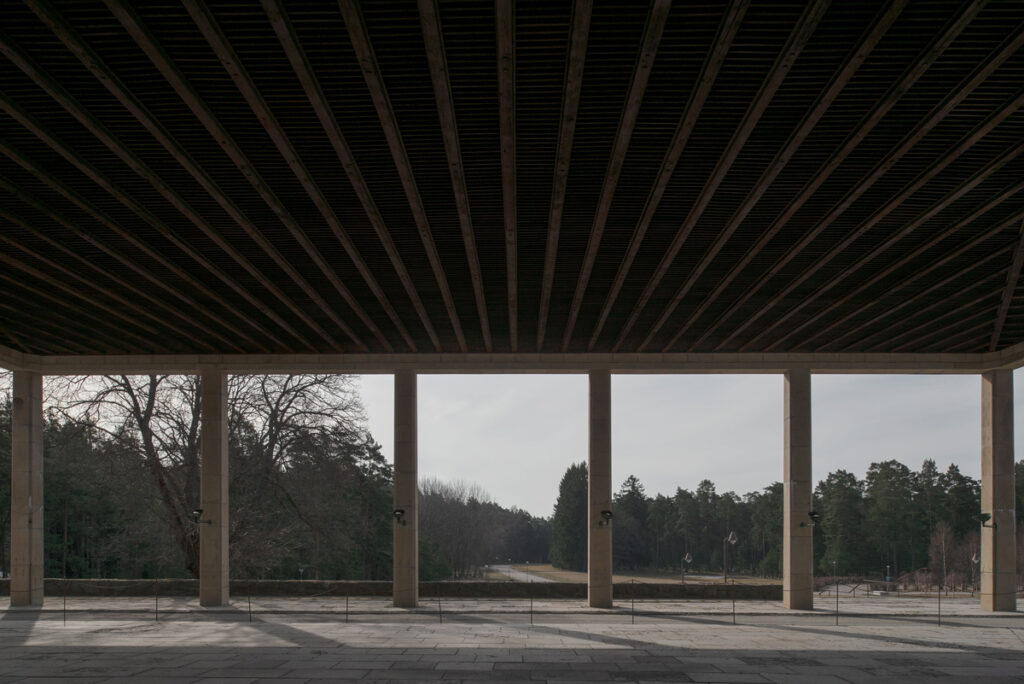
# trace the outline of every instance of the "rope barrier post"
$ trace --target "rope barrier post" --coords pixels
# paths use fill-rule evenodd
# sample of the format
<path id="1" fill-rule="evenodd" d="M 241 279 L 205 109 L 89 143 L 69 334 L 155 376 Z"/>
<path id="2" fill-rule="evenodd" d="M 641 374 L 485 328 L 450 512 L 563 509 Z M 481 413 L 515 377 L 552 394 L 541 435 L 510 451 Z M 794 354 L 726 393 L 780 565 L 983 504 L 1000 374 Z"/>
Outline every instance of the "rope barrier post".
<path id="1" fill-rule="evenodd" d="M 251 581 L 247 583 L 247 594 L 248 614 L 249 622 L 252 623 L 252 617 L 251 594 Z"/>
<path id="2" fill-rule="evenodd" d="M 346 583 L 345 609 L 345 622 L 348 623 L 349 621 L 349 601 L 350 587 L 348 583 Z"/>
<path id="3" fill-rule="evenodd" d="M 938 601 L 937 610 L 937 625 L 941 627 L 941 607 L 942 589 L 941 585 L 937 585 L 937 597 Z"/>
<path id="4" fill-rule="evenodd" d="M 736 626 L 736 607 L 735 590 L 735 586 L 733 586 L 730 591 L 732 607 L 732 624 Z"/>
<path id="5" fill-rule="evenodd" d="M 159 621 L 159 604 L 158 606 L 159 598 L 159 594 L 158 589 L 159 585 L 157 581 L 154 581 L 154 609 L 155 621 Z"/>
<path id="6" fill-rule="evenodd" d="M 631 624 L 635 624 L 635 578 L 631 578 Z"/>
<path id="7" fill-rule="evenodd" d="M 440 583 L 437 583 L 437 596 L 438 608 L 439 624 L 443 624 L 443 619 L 441 597 L 441 590 Z"/>
<path id="8" fill-rule="evenodd" d="M 67 597 L 67 578 L 65 575 L 63 583 L 63 625 L 66 626 Z"/>

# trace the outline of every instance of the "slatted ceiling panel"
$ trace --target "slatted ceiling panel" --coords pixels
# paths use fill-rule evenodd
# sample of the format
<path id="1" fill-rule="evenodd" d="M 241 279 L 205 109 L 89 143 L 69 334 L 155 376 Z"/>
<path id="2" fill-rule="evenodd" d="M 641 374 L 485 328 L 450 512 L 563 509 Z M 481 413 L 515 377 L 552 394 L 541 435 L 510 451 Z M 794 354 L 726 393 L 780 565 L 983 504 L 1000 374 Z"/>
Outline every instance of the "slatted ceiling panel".
<path id="1" fill-rule="evenodd" d="M 499 139 L 494 133 L 500 128 L 498 100 L 495 96 L 497 65 L 497 48 L 494 25 L 495 8 L 493 2 L 442 3 L 440 9 L 453 103 L 460 138 L 463 168 L 489 315 L 488 319 L 496 350 L 508 351 L 509 327 L 500 148 Z"/>
<path id="2" fill-rule="evenodd" d="M 521 351 L 533 351 L 536 345 L 537 323 L 544 264 L 553 175 L 559 131 L 563 88 L 571 27 L 571 14 L 568 3 L 541 2 L 516 3 L 516 148 L 519 266 L 519 347 Z"/>
<path id="3" fill-rule="evenodd" d="M 287 11 L 298 40 L 324 93 L 326 101 L 337 121 L 360 172 L 425 306 L 432 324 L 440 333 L 450 329 L 446 312 L 411 211 L 364 79 L 352 49 L 344 23 L 335 5 L 311 3 L 293 6 L 289 2 Z M 320 184 L 322 189 L 331 193 L 332 203 L 363 256 L 371 266 L 409 330 L 422 330 L 418 315 L 412 310 L 406 292 L 396 290 L 392 267 L 373 231 L 368 219 L 343 171 L 339 170 Z M 323 156 L 335 154 L 317 121 L 304 131 L 293 131 L 307 146 L 320 149 Z M 420 336 L 427 348 L 431 346 L 425 334 Z"/>
<path id="4" fill-rule="evenodd" d="M 419 191 L 437 250 L 467 342 L 476 348 L 482 347 L 482 339 L 476 313 L 476 306 L 466 258 L 431 78 L 427 62 L 420 21 L 412 5 L 366 4 L 361 6 L 369 38 L 377 57 L 380 70 Z M 448 314 L 439 298 L 435 323 L 444 348 L 454 351 L 459 348 Z"/>
<path id="5" fill-rule="evenodd" d="M 562 214 L 559 246 L 544 351 L 557 351 L 561 349 L 564 328 L 572 302 L 612 151 L 643 36 L 649 7 L 642 3 L 623 5 L 606 5 L 596 2 L 590 26 L 586 65 L 572 150 L 572 161 L 566 187 L 567 200 Z M 632 60 L 627 55 L 631 47 L 634 53 Z"/>
<path id="6" fill-rule="evenodd" d="M 633 304 L 648 285 L 650 275 L 658 266 L 730 141 L 735 130 L 781 50 L 803 9 L 803 3 L 769 7 L 754 5 L 749 9 L 686 147 L 651 224 L 650 231 L 641 248 L 612 315 L 620 322 L 602 337 L 610 344 L 614 343 L 633 309 Z M 690 236 L 699 242 L 688 241 L 677 258 L 672 272 L 677 276 L 659 290 L 662 294 L 649 304 L 627 339 L 625 348 L 635 348 L 645 337 L 664 307 L 663 302 L 672 295 L 681 280 L 695 264 L 709 243 L 702 241 L 698 230 Z M 730 198 L 732 204 L 742 198 Z"/>
<path id="7" fill-rule="evenodd" d="M 265 179 L 273 192 L 310 238 L 323 249 L 331 247 L 333 242 L 326 239 L 327 229 L 299 183 L 284 163 L 266 132 L 244 100 L 215 54 L 195 27 L 185 11 L 181 8 L 182 15 L 175 21 L 158 22 L 141 12 L 142 21 L 226 129 L 254 167 Z M 193 156 L 200 160 L 211 158 L 222 160 L 216 181 L 230 184 L 221 187 L 234 199 L 246 218 L 258 231 L 271 240 L 274 246 L 333 308 L 345 312 L 345 320 L 368 345 L 373 336 L 350 311 L 329 281 L 283 223 L 246 180 L 193 115 L 191 126 L 183 126 L 177 139 L 188 148 L 196 144 L 202 152 Z M 285 293 L 309 316 L 340 342 L 346 337 L 290 277 L 282 275 Z M 337 271 L 361 303 L 365 301 L 358 276 L 343 255 L 331 255 L 338 263 Z M 244 254 L 265 273 L 273 273 L 277 268 L 270 256 L 250 239 Z M 244 33 L 249 24 L 244 13 L 228 17 L 223 23 Z M 170 39 L 176 26 L 189 31 L 190 41 L 175 41 Z M 252 38 L 245 33 L 235 48 L 240 49 Z M 169 86 L 168 97 L 180 100 Z M 386 325 L 386 318 L 381 316 L 378 325 Z M 243 230 L 230 217 L 228 222 Z M 247 69 L 251 66 L 243 57 L 243 63 Z"/>
<path id="8" fill-rule="evenodd" d="M 594 350 L 610 351 L 629 320 L 636 320 L 620 350 L 633 352 L 650 336 L 645 350 L 767 350 L 832 351 L 942 351 L 987 349 L 1019 225 L 990 232 L 1024 207 L 1024 196 L 1011 195 L 949 237 L 943 232 L 1011 188 L 1024 170 L 1024 160 L 1011 160 L 899 241 L 887 244 L 893 234 L 954 192 L 1022 139 L 1024 120 L 1015 112 L 897 204 L 892 200 L 1017 94 L 1024 71 L 1024 50 L 1017 50 L 775 276 L 766 275 L 966 77 L 991 57 L 1024 20 L 1017 2 L 990 1 L 775 236 L 739 273 L 733 269 L 927 47 L 968 5 L 955 0 L 909 4 L 721 250 L 705 265 L 703 257 L 845 59 L 880 15 L 884 3 L 832 3 L 647 304 L 636 316 L 639 298 L 715 167 L 805 4 L 753 4 L 744 19 Z M 333 317 L 338 316 L 374 350 L 381 345 L 111 13 L 98 3 L 56 2 L 56 10 L 75 30 L 326 302 L 326 311 L 295 283 L 28 8 L 10 2 L 0 10 L 7 36 L 52 76 L 258 270 L 250 274 L 14 65 L 0 70 L 0 90 L 59 138 L 56 145 L 78 155 L 186 243 L 181 248 L 7 114 L 0 115 L 0 136 L 59 185 L 77 193 L 182 270 L 186 279 L 119 236 L 13 161 L 0 156 L 0 174 L 207 310 L 187 322 L 168 311 L 164 320 L 122 320 L 59 291 L 2 332 L 41 352 L 196 351 L 239 330 L 250 339 L 231 341 L 246 351 L 306 351 L 296 334 L 323 351 L 329 344 L 300 319 L 303 315 L 348 346 Z M 495 350 L 509 348 L 494 8 L 482 0 L 442 0 L 439 4 L 449 83 Z M 722 2 L 672 7 L 568 349 L 586 349 L 725 9 Z M 520 350 L 532 351 L 535 340 L 571 22 L 569 7 L 559 4 L 516 3 L 516 84 Z M 470 351 L 482 351 L 480 324 L 418 15 L 412 3 L 363 3 L 366 22 Z M 596 5 L 591 24 L 544 349 L 559 349 L 642 35 L 646 4 Z M 458 344 L 382 127 L 336 5 L 287 2 L 293 27 L 446 352 Z M 212 2 L 209 8 L 398 316 L 423 351 L 433 351 L 424 327 L 261 7 L 255 2 Z M 397 352 L 403 349 L 401 335 L 183 7 L 170 3 L 139 7 L 143 20 L 209 105 L 296 221 Z M 97 269 L 51 249 L 14 225 L 3 230 L 106 290 L 127 282 L 163 297 L 171 309 L 184 310 L 184 302 L 12 196 L 4 207 L 58 238 Z M 0 293 L 17 302 L 50 287 L 28 276 L 21 285 L 0 277 Z M 63 347 L 40 318 L 45 309 L 79 324 Z M 1019 301 L 1012 304 L 999 348 L 1024 340 Z M 888 213 L 836 255 L 833 248 L 883 209 Z M 113 312 L 125 305 L 90 286 L 82 287 Z M 689 291 L 662 325 L 661 315 L 684 282 Z M 211 260 L 230 279 L 228 284 L 193 257 Z M 259 283 L 263 277 L 282 291 L 284 302 Z M 56 272 L 25 254 L 23 258 L 53 278 Z"/>
<path id="9" fill-rule="evenodd" d="M 695 86 L 704 58 L 721 20 L 722 7 L 715 6 L 701 9 L 692 16 L 675 8 L 670 12 L 650 77 L 609 215 L 607 227 L 597 254 L 589 286 L 586 292 L 570 350 L 584 350 L 632 237 L 637 221 L 643 210 L 690 94 Z"/>
<path id="10" fill-rule="evenodd" d="M 229 5 L 222 11 L 218 5 L 211 5 L 214 17 L 232 45 L 255 86 L 286 135 L 347 235 L 352 239 L 383 290 L 387 301 L 396 307 L 404 324 L 414 326 L 414 335 L 421 336 L 423 331 L 402 287 L 347 178 L 343 166 L 331 146 L 265 14 L 258 8 L 243 13 Z M 397 349 L 404 346 L 402 339 L 348 253 L 293 172 L 285 163 L 277 149 L 271 143 L 259 153 L 252 153 L 249 157 L 263 161 L 260 165 L 278 197 L 352 292 L 363 309 L 369 312 Z M 286 178 L 287 184 L 277 180 Z"/>

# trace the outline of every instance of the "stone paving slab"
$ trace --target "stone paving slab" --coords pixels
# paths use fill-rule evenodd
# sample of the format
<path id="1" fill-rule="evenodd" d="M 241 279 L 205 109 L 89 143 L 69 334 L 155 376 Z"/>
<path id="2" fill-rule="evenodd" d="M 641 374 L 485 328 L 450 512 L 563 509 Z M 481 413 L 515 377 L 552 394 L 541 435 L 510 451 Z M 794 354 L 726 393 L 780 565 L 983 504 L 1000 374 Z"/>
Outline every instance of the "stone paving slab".
<path id="1" fill-rule="evenodd" d="M 761 613 L 747 615 L 748 624 L 668 616 L 651 611 L 632 623 L 611 611 L 603 614 L 619 620 L 597 619 L 601 613 L 553 604 L 547 623 L 530 625 L 487 604 L 465 605 L 476 610 L 477 622 L 421 621 L 422 615 L 381 610 L 363 621 L 345 623 L 333 612 L 289 613 L 303 605 L 274 604 L 280 611 L 249 614 L 238 609 L 208 611 L 184 604 L 181 613 L 165 615 L 160 621 L 91 604 L 70 607 L 66 624 L 62 606 L 51 598 L 45 610 L 0 610 L 0 682 L 75 682 L 212 683 L 364 681 L 385 682 L 621 682 L 747 682 L 788 684 L 842 682 L 1024 682 L 1024 614 L 985 614 L 975 605 L 960 605 L 950 617 L 958 622 L 940 625 L 902 605 L 902 613 L 867 615 L 836 627 L 821 619 L 835 616 L 798 613 L 760 604 Z M 723 610 L 720 604 L 703 610 Z"/>

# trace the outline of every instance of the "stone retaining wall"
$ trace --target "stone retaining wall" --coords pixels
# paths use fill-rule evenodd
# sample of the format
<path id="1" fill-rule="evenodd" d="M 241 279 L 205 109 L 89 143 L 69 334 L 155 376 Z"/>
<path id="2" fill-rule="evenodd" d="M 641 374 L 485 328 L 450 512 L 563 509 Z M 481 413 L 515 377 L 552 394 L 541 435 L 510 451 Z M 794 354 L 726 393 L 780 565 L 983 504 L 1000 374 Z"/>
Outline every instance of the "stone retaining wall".
<path id="1" fill-rule="evenodd" d="M 454 598 L 586 599 L 586 585 L 581 583 L 463 582 L 445 582 L 420 582 L 420 595 L 423 600 L 438 596 Z M 778 601 L 782 599 L 782 585 L 707 584 L 619 583 L 614 586 L 614 598 L 619 599 L 726 599 Z M 88 596 L 107 597 L 130 596 L 198 596 L 198 581 L 186 579 L 133 580 L 107 580 L 46 578 L 44 591 L 47 596 Z M 391 595 L 391 581 L 231 580 L 230 592 L 234 596 L 294 596 L 323 597 L 366 596 L 386 597 Z M 9 596 L 9 580 L 0 578 L 0 595 Z"/>

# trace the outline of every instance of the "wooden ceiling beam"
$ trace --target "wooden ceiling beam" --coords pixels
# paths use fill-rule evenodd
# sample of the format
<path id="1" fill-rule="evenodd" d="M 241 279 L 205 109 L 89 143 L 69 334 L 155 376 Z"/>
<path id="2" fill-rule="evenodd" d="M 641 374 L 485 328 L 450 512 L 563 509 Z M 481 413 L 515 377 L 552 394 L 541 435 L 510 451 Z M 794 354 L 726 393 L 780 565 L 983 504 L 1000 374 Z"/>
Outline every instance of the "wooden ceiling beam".
<path id="1" fill-rule="evenodd" d="M 536 344 L 538 352 L 542 350 L 546 329 L 558 250 L 562 215 L 564 210 L 567 183 L 571 162 L 571 155 L 580 99 L 593 4 L 593 0 L 576 0 L 573 4 L 569 47 L 563 84 L 559 132 L 555 159 L 539 305 Z"/>
<path id="2" fill-rule="evenodd" d="M 44 72 L 22 51 L 0 32 L 0 51 L 15 63 L 27 75 L 112 152 L 153 187 L 157 192 L 227 254 L 248 272 L 252 277 L 290 309 L 294 315 L 328 340 L 334 348 L 340 348 L 326 332 L 302 311 L 263 273 L 235 248 L 180 195 L 60 86 L 54 79 Z M 316 347 L 303 335 L 264 305 L 260 307 L 309 351 L 316 351 Z M 8 98 L 0 93 L 0 107 L 23 122 L 27 117 L 15 115 L 19 108 Z M 183 149 L 175 147 L 175 151 L 185 154 Z M 227 201 L 226 195 L 220 194 L 220 198 Z"/>
<path id="3" fill-rule="evenodd" d="M 744 114 L 730 140 L 673 239 L 634 305 L 625 324 L 620 330 L 612 350 L 618 352 L 673 264 L 676 257 L 712 200 L 758 123 L 827 10 L 830 0 L 811 0 L 791 31 L 783 47 Z M 642 352 L 674 310 L 681 298 L 671 301 L 654 328 L 636 350 Z"/>
<path id="4" fill-rule="evenodd" d="M 996 320 L 989 347 L 992 352 L 997 349 L 1008 312 L 1019 282 L 1022 265 L 1024 265 L 1024 221 L 1022 221 L 1019 236 L 1007 274 L 997 314 Z"/>
<path id="5" fill-rule="evenodd" d="M 249 320 L 243 316 L 218 293 L 199 281 L 163 254 L 143 242 L 132 232 L 123 228 L 114 220 L 61 182 L 21 152 L 0 141 L 0 154 L 6 156 L 32 175 L 39 181 L 63 197 L 120 238 L 168 271 L 198 290 L 206 297 L 223 307 L 224 313 L 229 312 L 241 321 Z M 224 318 L 206 310 L 190 295 L 161 283 L 160 288 L 168 291 L 181 301 L 193 307 L 198 314 L 206 315 L 208 319 L 226 328 L 231 334 L 260 351 L 270 351 L 265 345 L 229 322 Z M 86 239 L 95 242 L 103 242 L 90 235 Z M 258 333 L 265 334 L 258 326 L 251 324 Z"/>
<path id="6" fill-rule="evenodd" d="M 939 336 L 939 340 L 923 347 L 922 351 L 938 348 L 957 348 L 968 347 L 984 343 L 990 336 L 991 321 L 990 314 L 983 313 L 957 321 L 933 332 L 925 337 L 929 338 Z M 958 344 L 953 342 L 968 335 L 975 335 Z M 971 321 L 980 321 L 964 329 L 963 325 L 968 325 Z M 983 335 L 977 336 L 978 331 L 985 331 Z M 959 328 L 963 328 L 956 332 L 949 333 L 955 331 Z"/>
<path id="7" fill-rule="evenodd" d="M 400 177 L 404 191 L 419 232 L 460 349 L 464 353 L 468 348 L 444 269 L 437 250 L 432 231 L 395 114 L 385 87 L 362 13 L 357 0 L 339 0 L 339 6 L 351 42 L 367 85 L 392 156 Z"/>
<path id="8" fill-rule="evenodd" d="M 888 288 L 886 296 L 895 294 L 939 268 L 988 240 L 992 239 L 1024 219 L 1024 209 L 1021 209 L 992 227 L 969 240 L 951 252 L 937 259 L 927 266 L 916 270 L 908 278 Z M 917 302 L 923 292 L 905 299 L 901 299 L 900 303 L 885 312 L 882 316 L 896 313 Z M 829 349 L 874 322 L 873 320 L 860 325 L 824 346 Z M 879 300 L 870 300 L 855 311 L 847 314 L 846 318 L 857 316 L 877 305 Z M 852 342 L 843 349 L 857 348 L 864 342 L 874 337 L 874 335 L 863 340 Z M 930 288 L 924 292 L 931 292 L 933 288 Z"/>
<path id="9" fill-rule="evenodd" d="M 136 287 L 119 276 L 82 257 L 71 248 L 53 239 L 27 222 L 19 218 L 16 222 L 24 230 L 49 245 L 55 250 L 64 254 L 73 262 L 77 262 L 101 274 L 120 288 L 154 305 L 157 311 L 162 310 L 183 322 L 197 327 L 205 335 L 215 339 L 237 353 L 246 351 L 234 342 L 201 322 L 198 317 L 201 310 L 198 303 L 188 298 L 184 301 L 194 309 L 191 313 L 179 311 L 147 290 Z M 178 292 L 164 283 L 151 272 L 135 261 L 122 256 L 105 242 L 94 238 L 77 226 L 74 221 L 53 211 L 45 203 L 0 175 L 0 188 L 8 192 L 39 213 L 70 231 L 80 239 L 106 254 L 131 271 L 136 277 L 177 298 Z M 171 323 L 167 319 L 147 308 L 136 307 L 132 304 L 139 314 L 165 324 L 199 345 L 212 349 L 216 347 Z"/>
<path id="10" fill-rule="evenodd" d="M 732 0 L 723 15 L 712 43 L 683 111 L 672 139 L 622 260 L 616 274 L 588 343 L 588 352 L 593 350 L 622 288 L 655 213 L 722 66 L 751 0 Z"/>
<path id="11" fill-rule="evenodd" d="M 109 288 L 99 284 L 95 278 L 82 275 L 15 239 L 9 234 L 0 235 L 0 241 L 28 255 L 47 267 L 52 272 L 64 277 L 64 282 L 76 282 L 101 294 L 123 307 L 122 311 L 104 307 L 100 300 L 93 298 L 89 300 L 92 304 L 137 325 L 155 336 L 166 337 L 169 331 L 183 339 L 209 351 L 216 351 L 217 347 L 179 325 Z M 112 278 L 105 272 L 68 248 L 34 229 L 28 221 L 0 208 L 0 218 L 18 227 L 49 245 L 52 249 L 89 270 L 103 274 L 136 297 L 142 297 L 142 292 L 122 280 Z M 136 319 L 126 317 L 124 311 L 134 312 Z M 151 323 L 142 323 L 145 318 Z M 154 303 L 159 300 L 150 298 Z"/>
<path id="12" fill-rule="evenodd" d="M 0 311 L 5 311 L 3 333 L 13 340 L 29 354 L 31 348 L 36 348 L 48 354 L 95 354 L 102 353 L 99 349 L 81 344 L 81 334 L 77 335 L 49 312 L 46 317 L 32 315 L 11 304 L 0 300 Z M 13 330 L 20 319 L 26 321 L 31 325 L 27 328 L 20 328 L 16 336 Z M 32 347 L 28 347 L 22 339 L 32 339 Z M 59 332 L 55 333 L 48 329 L 56 326 Z"/>
<path id="13" fill-rule="evenodd" d="M 83 301 L 93 310 L 99 310 L 114 318 L 119 319 L 148 333 L 150 337 L 144 338 L 129 332 L 122 327 L 120 333 L 142 342 L 142 348 L 158 349 L 166 352 L 170 349 L 159 341 L 165 339 L 159 331 L 105 304 L 94 297 L 86 294 L 82 289 L 73 287 L 61 280 L 30 266 L 23 261 L 12 256 L 8 250 L 0 251 L 0 262 L 23 272 L 33 278 L 46 284 L 52 290 L 59 290 L 72 297 Z M 25 252 L 41 261 L 49 268 L 68 275 L 67 269 L 63 270 L 51 261 L 31 252 Z M 0 241 L 22 250 L 22 247 L 4 235 L 0 234 Z M 0 210 L 0 218 L 11 220 L 5 212 Z M 101 327 L 110 325 L 110 320 L 100 323 Z M 95 289 L 102 291 L 99 287 L 91 286 Z"/>
<path id="14" fill-rule="evenodd" d="M 910 0 L 898 0 L 889 4 L 860 42 L 849 54 L 828 85 L 821 93 L 816 102 L 763 173 L 697 265 L 688 275 L 644 342 L 642 348 L 650 344 L 654 336 L 667 322 L 669 318 L 741 225 L 789 162 L 874 48 L 899 17 Z M 662 351 L 670 350 L 710 305 L 713 299 L 706 298 L 675 333 Z"/>
<path id="15" fill-rule="evenodd" d="M 183 0 L 184 5 L 205 39 L 296 178 L 299 182 L 410 349 L 416 351 L 416 344 L 318 185 L 260 92 L 206 4 L 196 0 Z M 363 308 L 298 222 L 227 131 L 138 17 L 122 0 L 108 0 L 108 4 L 118 4 L 122 16 L 130 17 L 125 26 L 161 72 L 253 186 L 342 299 L 385 349 L 393 351 L 391 343 Z M 342 319 L 334 312 L 332 320 L 344 330 Z"/>
<path id="16" fill-rule="evenodd" d="M 338 157 L 371 225 L 376 233 L 396 272 L 435 350 L 440 351 L 441 345 L 433 324 L 369 188 L 341 130 L 340 126 L 299 41 L 281 0 L 263 0 L 263 7 L 298 79 L 335 153 Z"/>
<path id="17" fill-rule="evenodd" d="M 995 279 L 995 275 L 985 278 L 959 293 L 965 295 L 972 290 L 984 288 L 985 293 L 950 310 L 935 313 L 931 313 L 944 305 L 948 305 L 948 301 L 940 299 L 914 313 L 916 318 L 928 315 L 925 321 L 896 335 L 889 337 L 877 347 L 887 347 L 894 350 L 898 349 L 897 342 L 913 338 L 909 344 L 913 344 L 916 335 L 931 328 L 949 317 L 958 315 L 976 308 L 983 302 L 1000 294 L 1001 289 L 993 290 L 990 283 Z"/>
<path id="18" fill-rule="evenodd" d="M 499 106 L 499 136 L 502 173 L 502 195 L 506 259 L 506 286 L 508 303 L 509 337 L 510 351 L 518 350 L 518 263 L 516 123 L 515 68 L 515 0 L 495 0 L 495 9 Z"/>
<path id="19" fill-rule="evenodd" d="M 67 146 L 39 123 L 0 93 L 0 110 L 4 111 L 75 168 L 153 228 L 185 254 L 194 260 L 233 291 L 287 332 L 292 333 L 296 339 L 302 339 L 297 332 L 292 331 L 289 324 L 244 286 L 237 282 L 168 227 L 147 209 Z M 290 347 L 273 332 L 260 325 L 252 318 L 230 308 L 225 302 L 225 306 L 253 328 L 283 349 Z M 213 292 L 199 281 L 185 274 L 200 290 Z M 60 193 L 62 187 L 51 175 L 49 183 Z M 223 301 L 214 293 L 214 301 Z M 0 150 L 11 149 L 3 145 Z"/>
<path id="20" fill-rule="evenodd" d="M 24 278 L 18 277 L 13 270 L 0 271 L 0 279 L 8 282 L 8 288 L 26 292 L 33 298 L 41 302 L 47 302 L 52 306 L 45 312 L 52 320 L 90 340 L 102 340 L 106 346 L 96 349 L 95 353 L 150 353 L 144 351 L 145 347 L 131 346 L 122 331 L 111 328 L 110 318 L 103 319 L 94 316 L 80 309 L 67 310 L 71 307 L 68 300 L 59 298 L 51 288 L 41 289 L 27 283 Z M 129 333 L 128 337 L 134 337 L 147 346 L 152 340 L 135 336 Z M 114 330 L 109 335 L 107 330 Z"/>
<path id="21" fill-rule="evenodd" d="M 833 245 L 807 269 L 791 281 L 768 301 L 762 311 L 774 307 L 826 265 L 841 254 L 929 183 L 1024 104 L 1024 90 L 1019 95 L 994 113 L 973 131 L 962 138 L 959 143 L 936 161 L 841 240 Z M 899 229 L 866 255 L 806 297 L 744 345 L 741 350 L 762 339 L 805 307 L 887 249 L 899 239 L 908 235 L 966 194 L 1024 152 L 1024 142 L 990 163 L 910 223 Z M 806 327 L 806 323 L 787 332 L 783 337 L 769 345 L 768 350 L 788 339 Z"/>
<path id="22" fill-rule="evenodd" d="M 671 7 L 671 0 L 654 0 L 648 13 L 640 48 L 609 160 L 580 271 L 562 339 L 562 352 L 568 350 L 607 222 L 615 192 L 648 82 Z"/>
<path id="23" fill-rule="evenodd" d="M 48 0 L 24 0 L 27 4 L 83 65 L 210 195 L 263 250 L 303 291 L 310 300 L 349 337 L 358 349 L 367 350 L 366 346 L 325 300 L 277 250 L 188 152 L 150 112 L 53 6 Z M 285 297 L 282 302 L 301 320 L 335 350 L 342 350 L 342 345 L 310 316 L 295 303 Z M 186 205 L 187 216 L 225 251 L 241 257 L 199 214 Z M 267 289 L 280 291 L 275 284 L 254 267 L 251 272 Z M 103 126 L 91 116 L 90 126 L 94 128 Z M 166 187 L 165 183 L 157 177 L 160 185 Z M 130 156 L 135 156 L 126 148 Z"/>
<path id="24" fill-rule="evenodd" d="M 493 347 L 480 263 L 472 220 L 463 164 L 457 124 L 448 73 L 447 61 L 437 0 L 419 0 L 419 13 L 424 40 L 453 189 L 455 201 L 474 293 L 484 346 L 487 352 L 493 351 Z"/>
<path id="25" fill-rule="evenodd" d="M 984 4 L 984 0 L 976 0 L 931 43 L 861 121 L 858 127 L 814 174 L 797 195 L 719 282 L 700 308 L 701 312 L 705 311 L 722 295 L 725 290 L 768 245 L 796 213 L 800 210 L 907 92 L 923 75 L 966 27 Z M 982 83 L 989 74 L 980 69 L 959 84 L 944 101 L 931 110 L 922 122 L 906 135 L 899 145 L 869 173 L 865 180 L 885 172 L 909 151 L 976 87 Z M 746 288 L 741 296 L 711 323 L 689 349 L 699 348 L 725 322 L 750 300 L 770 278 L 782 270 L 792 257 L 785 253 L 752 287 Z M 1004 62 L 1014 52 L 1004 49 L 1000 54 Z"/>
<path id="26" fill-rule="evenodd" d="M 862 257 L 857 260 L 811 294 L 805 301 L 810 302 L 829 291 L 858 270 L 893 247 L 897 243 L 925 225 L 930 220 L 998 172 L 1008 163 L 1024 153 L 1024 143 L 989 163 L 951 193 L 922 213 L 911 222 L 896 230 Z M 1024 182 L 1004 191 L 965 218 L 944 230 L 851 290 L 846 291 L 839 297 L 774 343 L 771 348 L 821 320 L 825 316 L 854 301 L 856 297 L 935 245 L 948 238 L 981 216 L 1024 190 Z M 832 329 L 834 324 L 816 329 L 811 336 L 793 345 L 796 347 L 811 343 Z"/>

